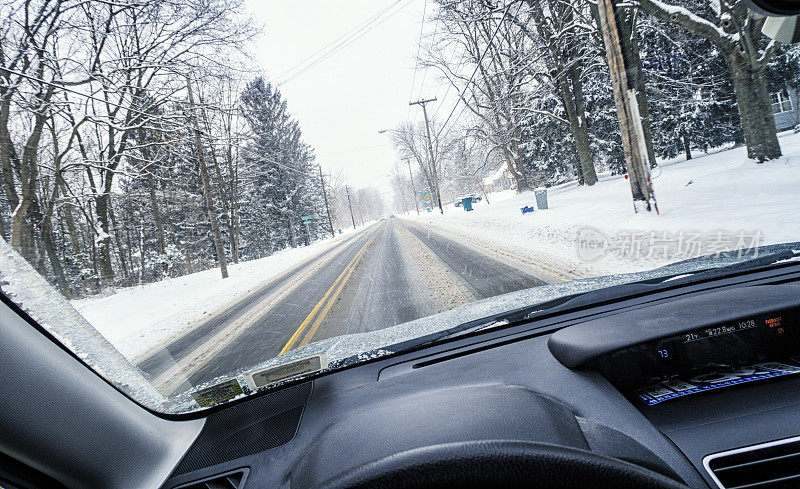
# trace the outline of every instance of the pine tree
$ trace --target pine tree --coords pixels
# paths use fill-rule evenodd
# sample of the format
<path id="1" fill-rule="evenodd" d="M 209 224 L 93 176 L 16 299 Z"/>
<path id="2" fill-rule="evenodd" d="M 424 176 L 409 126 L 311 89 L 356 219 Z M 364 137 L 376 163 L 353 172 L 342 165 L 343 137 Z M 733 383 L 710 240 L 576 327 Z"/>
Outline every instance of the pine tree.
<path id="1" fill-rule="evenodd" d="M 311 149 L 303 142 L 298 123 L 287 113 L 285 101 L 279 91 L 260 77 L 249 83 L 241 95 L 241 112 L 250 127 L 250 134 L 246 149 L 243 154 L 247 176 L 242 192 L 242 251 L 247 257 L 263 256 L 277 250 L 310 242 L 325 233 L 324 205 Z M 303 216 L 311 216 L 306 225 Z"/>

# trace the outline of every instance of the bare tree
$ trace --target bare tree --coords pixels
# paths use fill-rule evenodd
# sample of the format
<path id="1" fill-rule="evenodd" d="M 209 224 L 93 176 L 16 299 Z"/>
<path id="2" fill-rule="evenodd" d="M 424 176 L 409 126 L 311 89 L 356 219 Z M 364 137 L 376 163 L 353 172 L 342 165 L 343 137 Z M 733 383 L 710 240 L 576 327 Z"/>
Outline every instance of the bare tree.
<path id="1" fill-rule="evenodd" d="M 206 205 L 212 232 L 213 241 L 221 274 L 223 279 L 228 277 L 226 253 L 223 246 L 217 216 L 216 205 L 212 193 L 210 179 L 205 157 L 205 151 L 202 141 L 194 104 L 194 100 L 190 77 L 186 76 L 188 100 L 190 105 L 189 111 L 191 123 L 194 128 L 195 156 L 198 162 Z"/>
<path id="2" fill-rule="evenodd" d="M 426 130 L 424 123 L 403 123 L 391 131 L 391 138 L 400 158 L 407 158 L 415 162 L 422 176 L 422 181 L 417 183 L 425 183 L 425 188 L 417 188 L 418 192 L 426 189 L 435 193 L 435 187 L 434 170 L 441 181 L 444 177 L 447 163 L 455 146 L 456 140 L 449 131 L 442 134 L 437 128 L 436 121 L 431 121 L 431 133 L 439 135 L 432 140 L 433 150 L 433 161 L 431 161 Z"/>
<path id="3" fill-rule="evenodd" d="M 51 121 L 58 108 L 54 99 L 56 94 L 58 25 L 64 17 L 68 16 L 76 3 L 65 1 L 11 2 L 6 7 L 5 15 L 0 20 L 2 35 L 0 42 L 0 167 L 3 179 L 3 190 L 11 212 L 10 244 L 40 270 L 44 271 L 45 255 L 49 262 L 59 288 L 69 297 L 69 291 L 62 265 L 55 246 L 50 221 L 61 175 L 60 162 L 64 155 L 55 141 L 56 131 Z M 48 122 L 54 142 L 52 153 L 54 178 L 50 179 L 49 188 L 40 187 L 46 179 L 41 173 L 40 148 L 47 135 Z M 64 152 L 68 151 L 74 139 L 74 132 L 68 139 Z M 10 130 L 10 124 L 14 124 L 16 141 Z"/>
<path id="4" fill-rule="evenodd" d="M 94 96 L 88 105 L 97 129 L 86 135 L 92 138 L 86 172 L 96 205 L 101 279 L 107 287 L 113 284 L 114 272 L 111 249 L 113 238 L 120 249 L 119 238 L 115 232 L 112 197 L 115 175 L 124 171 L 125 157 L 136 148 L 131 143 L 135 132 L 144 127 L 151 127 L 166 116 L 156 114 L 151 109 L 179 96 L 184 88 L 175 73 L 187 73 L 197 69 L 198 63 L 212 63 L 212 54 L 223 46 L 234 49 L 252 34 L 253 30 L 231 20 L 240 4 L 223 0 L 166 2 L 150 1 L 131 4 L 86 4 L 82 7 L 88 26 L 88 57 L 98 61 L 87 65 L 86 74 L 91 80 L 89 87 Z M 128 264 L 120 252 L 121 269 L 127 276 Z M 165 117 L 182 117 L 177 114 Z"/>
<path id="5" fill-rule="evenodd" d="M 688 3 L 687 7 L 650 0 L 639 0 L 638 5 L 641 10 L 663 21 L 673 23 L 711 42 L 718 48 L 728 64 L 732 78 L 749 158 L 762 162 L 779 157 L 781 152 L 777 137 L 766 78 L 766 67 L 777 46 L 775 40 L 766 42 L 760 32 L 766 18 L 754 16 L 750 13 L 744 0 L 720 0 L 707 3 L 712 7 L 711 14 L 701 15 L 697 13 L 702 6 Z"/>
<path id="6" fill-rule="evenodd" d="M 542 58 L 547 61 L 547 73 L 537 73 L 538 80 L 548 80 L 558 93 L 569 124 L 578 158 L 577 174 L 579 182 L 590 186 L 598 182 L 589 140 L 589 131 L 583 85 L 585 73 L 593 65 L 592 61 L 597 58 L 597 49 L 592 46 L 590 24 L 586 22 L 588 15 L 588 5 L 582 2 L 566 2 L 562 0 L 528 0 L 532 22 L 526 22 L 526 19 L 516 19 L 527 34 L 535 36 L 532 55 L 537 56 L 537 51 L 542 52 Z"/>
<path id="7" fill-rule="evenodd" d="M 527 56 L 529 41 L 515 24 L 505 19 L 510 7 L 477 1 L 459 2 L 441 1 L 437 18 L 442 31 L 425 50 L 425 56 L 421 61 L 421 65 L 435 68 L 459 93 L 461 100 L 471 114 L 483 123 L 475 128 L 486 139 L 501 152 L 510 173 L 516 181 L 519 192 L 529 188 L 520 141 L 526 115 L 523 109 L 529 106 L 525 89 L 533 80 Z"/>

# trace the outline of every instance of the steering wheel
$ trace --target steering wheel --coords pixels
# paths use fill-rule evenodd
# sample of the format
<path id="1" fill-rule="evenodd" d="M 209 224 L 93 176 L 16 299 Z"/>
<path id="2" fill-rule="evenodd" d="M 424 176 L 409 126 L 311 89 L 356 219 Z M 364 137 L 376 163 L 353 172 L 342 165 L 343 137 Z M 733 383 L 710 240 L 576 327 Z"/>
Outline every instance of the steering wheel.
<path id="1" fill-rule="evenodd" d="M 633 464 L 583 450 L 531 442 L 498 440 L 461 442 L 429 446 L 401 452 L 342 473 L 322 484 L 318 489 L 429 489 L 447 487 L 494 489 L 533 487 L 540 489 L 573 489 L 589 487 L 621 487 L 632 489 L 687 489 L 687 486 L 663 475 Z"/>

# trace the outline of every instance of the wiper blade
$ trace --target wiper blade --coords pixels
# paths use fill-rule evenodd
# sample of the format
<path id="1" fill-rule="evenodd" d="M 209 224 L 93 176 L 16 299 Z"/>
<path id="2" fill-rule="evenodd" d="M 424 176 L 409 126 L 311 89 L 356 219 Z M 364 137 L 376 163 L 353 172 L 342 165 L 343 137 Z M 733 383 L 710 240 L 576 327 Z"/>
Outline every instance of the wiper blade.
<path id="1" fill-rule="evenodd" d="M 785 249 L 776 253 L 772 253 L 748 260 L 736 262 L 721 266 L 714 266 L 697 270 L 678 273 L 671 276 L 664 277 L 662 283 L 684 278 L 689 278 L 688 283 L 698 278 L 706 278 L 717 275 L 727 275 L 733 272 L 737 272 L 745 270 L 756 270 L 760 268 L 770 267 L 779 263 L 797 260 L 800 256 L 800 249 Z"/>
<path id="2" fill-rule="evenodd" d="M 640 274 L 649 276 L 643 279 L 557 297 L 551 300 L 537 303 L 459 324 L 447 329 L 380 348 L 381 351 L 392 352 L 406 351 L 425 345 L 429 345 L 482 330 L 514 324 L 529 320 L 542 314 L 577 308 L 582 306 L 618 300 L 627 297 L 652 292 L 669 287 L 685 285 L 712 277 L 720 277 L 737 273 L 743 270 L 753 270 L 770 267 L 785 261 L 800 259 L 800 242 L 762 247 L 761 251 L 771 252 L 756 258 L 735 262 L 733 252 L 722 253 L 722 262 L 728 264 L 720 266 L 714 255 L 699 257 L 663 266 Z M 358 361 L 358 355 L 352 358 L 343 360 L 342 365 Z M 702 262 L 709 262 L 709 267 L 697 267 Z"/>
<path id="3" fill-rule="evenodd" d="M 653 269 L 649 273 L 674 269 L 673 273 L 651 277 L 645 279 L 563 296 L 547 301 L 463 323 L 449 329 L 387 348 L 396 351 L 402 345 L 408 347 L 412 345 L 427 344 L 453 338 L 486 329 L 528 320 L 542 313 L 547 313 L 615 300 L 630 296 L 652 292 L 668 287 L 683 285 L 716 276 L 725 276 L 744 270 L 752 270 L 771 266 L 781 262 L 800 258 L 800 243 L 768 246 L 769 251 L 780 250 L 753 259 L 731 263 L 727 265 L 688 270 L 683 269 L 688 262 L 698 263 L 694 259 Z M 704 260 L 711 257 L 699 257 Z"/>
<path id="4" fill-rule="evenodd" d="M 745 250 L 721 252 L 717 254 L 705 255 L 671 263 L 655 269 L 650 272 L 664 271 L 669 272 L 676 272 L 676 274 L 694 274 L 709 270 L 732 269 L 737 269 L 769 265 L 781 260 L 796 257 L 800 251 L 800 241 L 773 245 L 768 245 L 757 248 L 758 255 L 747 260 L 747 256 L 754 253 Z"/>

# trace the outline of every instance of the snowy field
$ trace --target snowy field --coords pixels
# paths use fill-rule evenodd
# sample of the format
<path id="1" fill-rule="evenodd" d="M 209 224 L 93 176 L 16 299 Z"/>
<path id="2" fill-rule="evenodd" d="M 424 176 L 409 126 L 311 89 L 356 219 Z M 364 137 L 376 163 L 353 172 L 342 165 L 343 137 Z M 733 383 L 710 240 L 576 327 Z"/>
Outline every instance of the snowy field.
<path id="1" fill-rule="evenodd" d="M 331 239 L 321 240 L 308 246 L 284 250 L 267 257 L 228 266 L 229 277 L 223 281 L 217 268 L 141 286 L 118 289 L 111 295 L 71 301 L 72 305 L 122 353 L 129 359 L 135 360 L 157 345 L 163 344 L 174 338 L 215 312 L 235 303 L 305 260 L 318 256 L 341 242 L 353 233 L 352 229 Z"/>
<path id="2" fill-rule="evenodd" d="M 423 222 L 433 230 L 461 240 L 479 249 L 516 257 L 521 265 L 541 269 L 555 281 L 651 269 L 671 262 L 725 249 L 749 248 L 751 244 L 763 245 L 800 240 L 800 134 L 782 133 L 780 139 L 784 157 L 762 164 L 747 159 L 744 146 L 707 155 L 698 154 L 690 161 L 676 160 L 664 162 L 653 171 L 653 184 L 660 212 L 634 214 L 629 182 L 621 176 L 601 175 L 599 183 L 592 187 L 579 187 L 572 182 L 548 189 L 549 208 L 522 215 L 521 207 L 535 204 L 534 192 L 515 194 L 511 190 L 489 195 L 490 205 L 480 202 L 471 213 L 450 205 L 443 216 L 436 212 L 408 216 Z M 578 246 L 578 236 L 605 237 L 609 247 L 604 253 L 594 253 Z"/>

